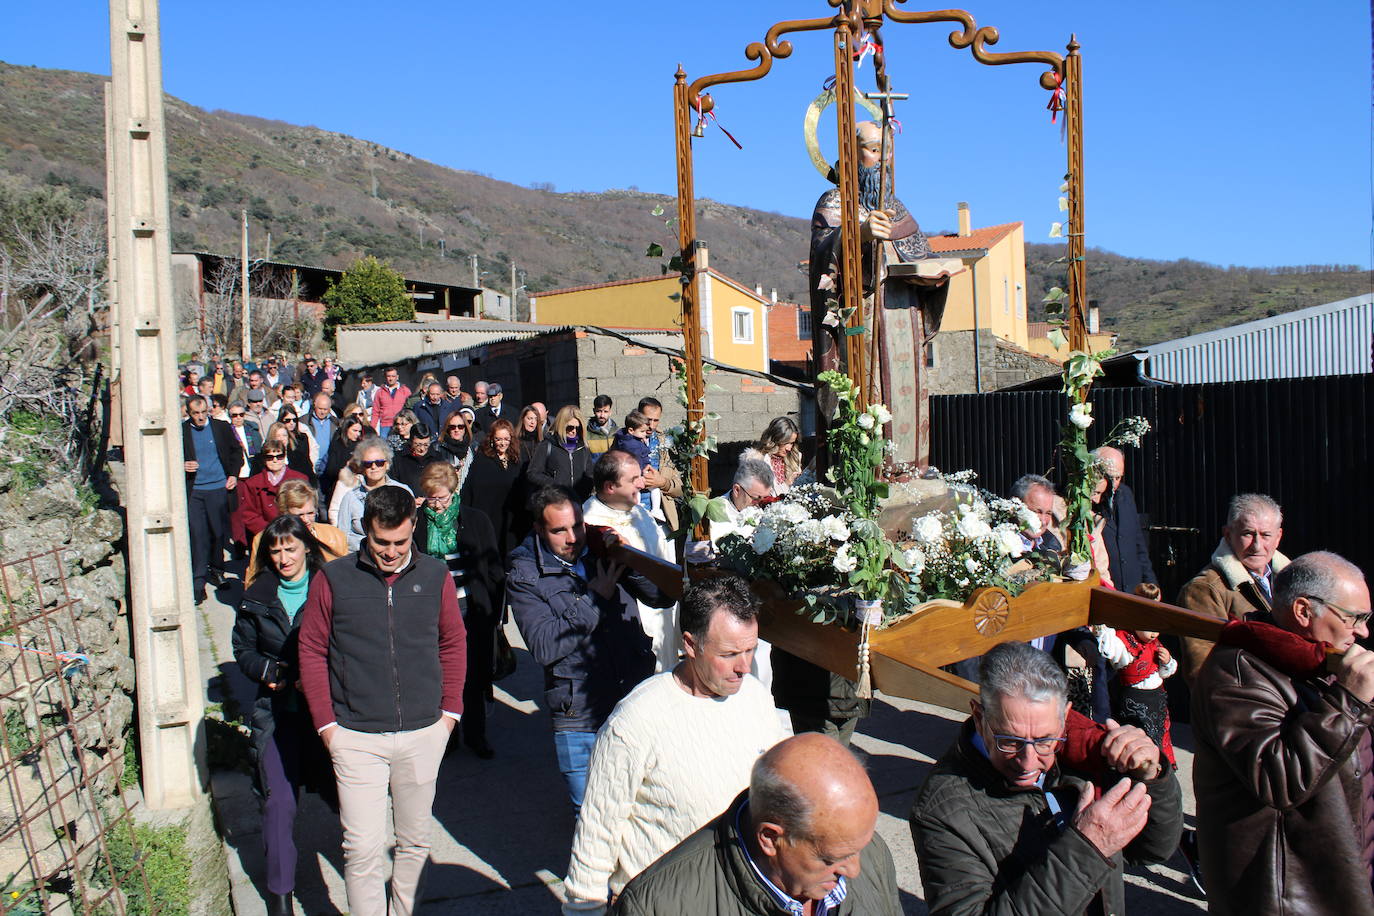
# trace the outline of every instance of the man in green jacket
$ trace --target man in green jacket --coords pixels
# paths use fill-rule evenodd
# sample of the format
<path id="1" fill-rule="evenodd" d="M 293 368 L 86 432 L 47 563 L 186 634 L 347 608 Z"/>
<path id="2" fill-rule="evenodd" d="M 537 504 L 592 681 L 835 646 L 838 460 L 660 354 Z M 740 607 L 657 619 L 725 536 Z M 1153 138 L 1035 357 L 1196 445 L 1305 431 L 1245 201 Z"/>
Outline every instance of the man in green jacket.
<path id="1" fill-rule="evenodd" d="M 748 790 L 737 797 L 720 817 L 688 837 L 629 883 L 617 899 L 613 912 L 622 916 L 756 916 L 898 916 L 901 911 L 893 861 L 889 849 L 875 831 L 879 807 L 871 781 L 855 757 L 831 737 L 808 732 L 778 743 L 755 762 Z"/>
<path id="2" fill-rule="evenodd" d="M 1177 848 L 1183 824 L 1180 790 L 1174 773 L 1144 732 L 1110 723 L 1101 747 L 1102 764 L 1123 777 L 1101 794 L 1093 782 L 1062 771 L 1055 758 L 1063 744 L 1068 706 L 1064 674 L 1047 654 L 1024 643 L 1007 642 L 984 655 L 980 668 L 980 697 L 955 744 L 937 764 L 916 797 L 910 821 L 927 903 L 931 916 L 970 916 L 974 914 L 1078 914 L 1086 912 L 1124 913 L 1123 858 L 1135 864 L 1163 862 Z"/>

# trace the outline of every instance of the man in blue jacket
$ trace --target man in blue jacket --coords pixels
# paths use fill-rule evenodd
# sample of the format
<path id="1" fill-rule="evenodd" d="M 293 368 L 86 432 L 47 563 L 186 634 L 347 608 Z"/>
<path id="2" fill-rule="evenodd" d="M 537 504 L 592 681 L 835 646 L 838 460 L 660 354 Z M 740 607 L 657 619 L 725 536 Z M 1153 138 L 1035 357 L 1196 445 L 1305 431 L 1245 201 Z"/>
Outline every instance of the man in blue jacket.
<path id="1" fill-rule="evenodd" d="M 182 431 L 194 597 L 197 606 L 205 601 L 207 582 L 217 589 L 224 585 L 224 553 L 230 529 L 231 495 L 236 486 L 243 461 L 243 448 L 228 422 L 210 418 L 208 399 L 196 393 L 187 400 L 187 420 L 182 423 Z"/>
<path id="2" fill-rule="evenodd" d="M 1118 449 L 1106 445 L 1094 452 L 1107 468 L 1108 487 L 1104 499 L 1107 503 L 1102 507 L 1105 520 L 1103 536 L 1109 559 L 1109 565 L 1113 583 L 1117 589 L 1129 593 L 1134 593 L 1140 584 L 1146 583 L 1157 586 L 1152 597 L 1158 598 L 1157 579 L 1149 556 L 1147 536 L 1143 529 L 1134 495 L 1129 485 L 1124 484 L 1124 454 Z"/>
<path id="3" fill-rule="evenodd" d="M 511 553 L 507 583 L 508 597 L 519 629 L 532 656 L 545 670 L 545 702 L 552 715 L 555 749 L 575 809 L 581 809 L 588 764 L 596 734 L 617 703 L 642 680 L 655 672 L 652 644 L 635 616 L 635 601 L 658 609 L 674 603 L 646 579 L 620 564 L 592 556 L 580 505 L 566 489 L 551 485 L 538 490 L 529 502 L 535 530 Z M 615 537 L 598 531 L 597 537 Z"/>

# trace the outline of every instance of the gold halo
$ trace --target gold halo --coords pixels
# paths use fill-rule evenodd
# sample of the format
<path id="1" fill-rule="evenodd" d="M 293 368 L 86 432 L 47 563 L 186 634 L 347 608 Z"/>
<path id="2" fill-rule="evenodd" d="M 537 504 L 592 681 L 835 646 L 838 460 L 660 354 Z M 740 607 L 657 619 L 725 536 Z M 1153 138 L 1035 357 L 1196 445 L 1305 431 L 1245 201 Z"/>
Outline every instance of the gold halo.
<path id="1" fill-rule="evenodd" d="M 804 138 L 808 154 L 814 166 L 823 177 L 828 177 L 832 167 L 831 163 L 827 162 L 821 151 L 818 136 L 818 126 L 821 115 L 826 107 L 835 102 L 835 91 L 833 87 L 824 91 L 813 100 L 808 107 L 804 119 Z M 875 120 L 882 121 L 882 112 L 878 105 L 865 97 L 855 89 L 855 102 L 869 112 Z"/>

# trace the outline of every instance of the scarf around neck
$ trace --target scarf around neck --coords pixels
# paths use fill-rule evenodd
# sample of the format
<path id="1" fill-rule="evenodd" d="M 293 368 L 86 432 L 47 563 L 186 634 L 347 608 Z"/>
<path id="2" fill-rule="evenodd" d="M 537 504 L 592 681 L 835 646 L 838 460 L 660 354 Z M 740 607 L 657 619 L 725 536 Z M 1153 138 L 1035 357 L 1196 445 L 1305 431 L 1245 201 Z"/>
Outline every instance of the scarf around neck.
<path id="1" fill-rule="evenodd" d="M 457 523 L 460 506 L 459 500 L 455 494 L 447 508 L 437 511 L 428 505 L 424 507 L 427 523 L 427 551 L 431 556 L 444 557 L 456 552 L 457 534 Z"/>

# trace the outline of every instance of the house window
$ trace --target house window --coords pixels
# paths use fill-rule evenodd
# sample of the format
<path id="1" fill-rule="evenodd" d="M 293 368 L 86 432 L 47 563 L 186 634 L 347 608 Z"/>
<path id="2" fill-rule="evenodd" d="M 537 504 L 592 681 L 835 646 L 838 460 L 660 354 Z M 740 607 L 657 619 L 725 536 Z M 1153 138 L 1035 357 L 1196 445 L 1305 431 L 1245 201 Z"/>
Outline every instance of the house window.
<path id="1" fill-rule="evenodd" d="M 924 363 L 926 368 L 935 368 L 937 364 L 936 341 L 933 340 L 925 345 L 925 354 Z"/>
<path id="2" fill-rule="evenodd" d="M 1010 314 L 1010 286 L 1009 281 L 1005 276 L 1003 280 L 1004 302 L 1004 314 Z"/>
<path id="3" fill-rule="evenodd" d="M 1017 317 L 1020 319 L 1026 319 L 1026 309 L 1025 292 L 1023 284 L 1017 282 L 1016 287 L 1017 309 Z"/>
<path id="4" fill-rule="evenodd" d="M 811 340 L 812 334 L 811 313 L 809 309 L 799 307 L 797 311 L 797 335 L 800 340 Z"/>
<path id="5" fill-rule="evenodd" d="M 737 308 L 732 310 L 732 334 L 733 342 L 739 344 L 752 344 L 754 340 L 754 316 L 752 310 L 744 308 Z"/>

